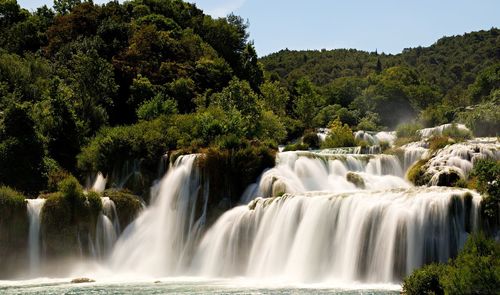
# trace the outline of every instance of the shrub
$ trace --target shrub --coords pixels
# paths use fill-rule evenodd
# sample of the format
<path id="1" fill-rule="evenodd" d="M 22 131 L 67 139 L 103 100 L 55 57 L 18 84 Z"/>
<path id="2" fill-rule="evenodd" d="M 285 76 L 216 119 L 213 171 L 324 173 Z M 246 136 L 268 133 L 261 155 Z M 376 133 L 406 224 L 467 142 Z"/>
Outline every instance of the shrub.
<path id="1" fill-rule="evenodd" d="M 464 141 L 468 139 L 472 138 L 472 134 L 469 130 L 457 128 L 459 127 L 455 124 L 452 124 L 452 126 L 443 130 L 442 135 L 447 137 L 452 138 L 458 141 Z"/>
<path id="2" fill-rule="evenodd" d="M 320 145 L 320 141 L 318 136 L 315 132 L 311 131 L 305 134 L 302 139 L 302 143 L 313 149 L 318 149 Z"/>
<path id="3" fill-rule="evenodd" d="M 446 294 L 497 294 L 500 289 L 500 244 L 492 239 L 488 239 L 483 233 L 477 233 L 469 236 L 463 248 L 455 260 L 447 267 L 446 272 L 442 276 L 442 284 Z"/>
<path id="4" fill-rule="evenodd" d="M 423 167 L 427 162 L 427 160 L 418 160 L 414 165 L 409 168 L 406 174 L 406 178 L 411 182 L 416 185 L 427 185 L 430 179 L 430 176 L 427 176 Z"/>
<path id="5" fill-rule="evenodd" d="M 322 148 L 349 147 L 355 146 L 355 139 L 352 131 L 347 124 L 343 124 L 340 120 L 336 119 L 331 123 L 330 128 L 330 132 L 329 134 L 321 145 Z"/>
<path id="6" fill-rule="evenodd" d="M 396 129 L 396 134 L 398 138 L 411 138 L 413 142 L 414 141 L 417 141 L 421 139 L 421 137 L 419 131 L 422 127 L 420 124 L 416 123 L 404 123 L 399 125 L 398 125 Z"/>
<path id="7" fill-rule="evenodd" d="M 0 208 L 2 209 L 11 210 L 11 208 L 16 207 L 26 207 L 25 198 L 26 197 L 22 194 L 9 187 L 4 186 L 0 186 Z M 3 213 L 2 216 L 3 218 Z"/>
<path id="8" fill-rule="evenodd" d="M 299 143 L 295 143 L 297 144 L 292 144 L 286 145 L 283 151 L 294 151 L 305 150 L 309 150 L 309 146 L 307 144 Z"/>
<path id="9" fill-rule="evenodd" d="M 443 274 L 446 268 L 444 265 L 436 264 L 430 264 L 423 267 L 412 272 L 412 274 L 406 277 L 403 281 L 403 293 L 407 295 L 434 294 L 444 294 L 443 288 L 441 283 L 440 278 Z"/>
<path id="10" fill-rule="evenodd" d="M 492 101 L 480 104 L 476 106 L 472 109 L 467 110 L 458 114 L 458 121 L 463 123 L 472 130 L 475 136 L 497 136 L 500 129 L 500 105 Z"/>
<path id="11" fill-rule="evenodd" d="M 413 271 L 413 273 L 406 277 L 403 282 L 403 294 L 497 294 L 500 289 L 500 244 L 493 239 L 487 237 L 482 233 L 474 233 L 469 236 L 463 248 L 455 259 L 449 261 L 447 265 L 432 264 Z"/>
<path id="12" fill-rule="evenodd" d="M 429 144 L 429 148 L 434 151 L 441 149 L 445 147 L 450 144 L 454 143 L 454 141 L 450 138 L 446 136 L 434 136 L 430 139 Z"/>
<path id="13" fill-rule="evenodd" d="M 500 212 L 499 213 L 500 201 L 500 161 L 497 161 L 489 159 L 482 159 L 474 163 L 474 167 L 471 173 L 472 179 L 478 191 L 483 194 L 483 199 L 481 205 L 481 210 L 489 224 L 494 226 L 498 224 Z"/>

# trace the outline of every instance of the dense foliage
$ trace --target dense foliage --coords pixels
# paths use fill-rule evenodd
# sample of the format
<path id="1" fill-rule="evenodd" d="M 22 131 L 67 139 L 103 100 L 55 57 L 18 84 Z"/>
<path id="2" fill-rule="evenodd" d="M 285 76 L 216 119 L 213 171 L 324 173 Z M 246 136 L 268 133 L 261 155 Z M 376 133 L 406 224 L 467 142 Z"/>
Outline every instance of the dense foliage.
<path id="1" fill-rule="evenodd" d="M 472 32 L 462 36 L 444 37 L 428 48 L 421 47 L 405 49 L 401 54 L 391 55 L 375 52 L 365 52 L 351 49 L 294 51 L 286 49 L 262 58 L 261 60 L 270 79 L 281 82 L 293 95 L 295 85 L 307 77 L 315 87 L 319 97 L 316 102 L 316 110 L 328 108 L 334 105 L 345 108 L 354 114 L 355 122 L 342 121 L 353 127 L 362 123 L 359 129 L 381 125 L 392 128 L 399 124 L 416 117 L 427 127 L 451 122 L 455 120 L 465 123 L 479 136 L 494 135 L 498 132 L 500 121 L 498 108 L 500 72 L 500 29 L 493 28 L 487 31 Z"/>
<path id="2" fill-rule="evenodd" d="M 403 286 L 403 293 L 408 295 L 417 294 L 497 294 L 500 287 L 500 244 L 480 233 L 476 233 L 469 236 L 463 248 L 455 259 L 450 260 L 448 264 L 432 264 L 416 270 L 410 275 L 404 279 Z"/>
<path id="3" fill-rule="evenodd" d="M 52 9 L 45 6 L 31 12 L 20 7 L 16 0 L 0 0 L 0 157 L 0 183 L 34 196 L 40 191 L 54 192 L 58 181 L 72 173 L 81 179 L 101 170 L 111 183 L 132 168 L 142 173 L 143 178 L 133 180 L 136 186 L 149 186 L 162 154 L 179 149 L 195 152 L 210 148 L 234 150 L 291 143 L 287 149 L 317 148 L 320 144 L 313 134 L 316 127 L 333 127 L 333 132 L 321 146 L 328 147 L 355 145 L 349 130 L 378 130 L 394 127 L 402 122 L 417 119 L 425 126 L 457 120 L 464 122 L 478 135 L 496 134 L 499 126 L 498 107 L 500 75 L 499 30 L 494 28 L 461 36 L 443 38 L 430 47 L 407 49 L 400 54 L 390 55 L 352 50 L 292 51 L 284 50 L 259 60 L 247 31 L 249 24 L 236 15 L 214 19 L 192 4 L 178 0 L 135 0 L 122 3 L 114 1 L 101 5 L 85 0 L 56 0 Z M 303 143 L 296 141 L 305 134 Z"/>

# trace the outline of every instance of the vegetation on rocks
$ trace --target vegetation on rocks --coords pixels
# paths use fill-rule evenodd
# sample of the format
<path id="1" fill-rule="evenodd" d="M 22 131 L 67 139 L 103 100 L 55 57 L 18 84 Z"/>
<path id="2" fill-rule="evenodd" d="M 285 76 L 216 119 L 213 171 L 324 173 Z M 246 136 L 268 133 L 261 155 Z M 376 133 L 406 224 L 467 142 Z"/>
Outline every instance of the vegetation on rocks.
<path id="1" fill-rule="evenodd" d="M 136 217 L 142 209 L 142 205 L 139 196 L 134 195 L 127 191 L 121 190 L 107 190 L 103 192 L 103 197 L 109 197 L 115 204 L 118 216 L 119 223 L 123 231 Z"/>
<path id="2" fill-rule="evenodd" d="M 455 259 L 451 259 L 447 264 L 431 264 L 416 270 L 404 279 L 403 284 L 403 293 L 409 295 L 420 294 L 497 294 L 500 287 L 500 246 L 495 240 L 488 238 L 482 233 L 476 233 L 469 236 L 464 247 Z"/>

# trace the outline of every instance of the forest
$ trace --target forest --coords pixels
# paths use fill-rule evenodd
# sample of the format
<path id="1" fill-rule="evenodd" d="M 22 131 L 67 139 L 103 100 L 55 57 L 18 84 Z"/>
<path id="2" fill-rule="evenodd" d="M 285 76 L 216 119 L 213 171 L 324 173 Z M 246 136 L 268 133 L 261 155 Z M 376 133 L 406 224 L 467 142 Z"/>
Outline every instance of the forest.
<path id="1" fill-rule="evenodd" d="M 205 148 L 236 149 L 254 146 L 274 149 L 279 144 L 293 143 L 314 128 L 327 127 L 336 122 L 353 130 L 389 130 L 404 122 L 420 122 L 424 127 L 457 121 L 467 124 L 477 135 L 495 135 L 499 128 L 500 30 L 495 29 L 439 39 L 433 46 L 406 49 L 397 55 L 351 50 L 292 51 L 284 50 L 259 59 L 248 33 L 248 22 L 235 15 L 214 19 L 192 4 L 180 1 L 141 0 L 97 5 L 91 1 L 57 0 L 53 9 L 44 6 L 30 12 L 20 7 L 15 0 L 0 0 L 0 177 L 2 183 L 32 196 L 47 189 L 52 176 L 68 172 L 82 179 L 91 172 L 100 171 L 110 173 L 129 159 L 141 159 L 154 170 L 160 157 L 167 152 L 181 149 L 196 151 Z"/>

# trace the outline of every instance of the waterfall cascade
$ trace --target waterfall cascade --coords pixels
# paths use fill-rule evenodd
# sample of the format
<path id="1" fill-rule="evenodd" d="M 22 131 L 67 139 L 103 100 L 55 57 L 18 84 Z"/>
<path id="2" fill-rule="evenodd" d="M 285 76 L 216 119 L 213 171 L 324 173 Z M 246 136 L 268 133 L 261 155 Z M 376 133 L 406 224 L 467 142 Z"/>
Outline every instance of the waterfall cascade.
<path id="1" fill-rule="evenodd" d="M 101 213 L 100 213 L 97 221 L 95 239 L 95 251 L 96 256 L 102 259 L 107 257 L 110 253 L 121 231 L 118 217 L 115 204 L 112 200 L 107 197 L 101 197 L 103 209 Z"/>
<path id="2" fill-rule="evenodd" d="M 107 181 L 103 174 L 100 172 L 99 171 L 94 182 L 91 189 L 92 190 L 96 192 L 103 192 L 105 189 Z"/>
<path id="3" fill-rule="evenodd" d="M 223 215 L 207 233 L 201 242 L 193 263 L 193 272 L 206 276 L 247 276 L 261 278 L 283 278 L 304 282 L 342 281 L 387 282 L 397 281 L 414 269 L 432 261 L 445 262 L 450 256 L 455 255 L 466 238 L 468 232 L 477 225 L 477 210 L 480 198 L 476 193 L 469 194 L 464 190 L 445 188 L 413 188 L 376 191 L 360 191 L 342 194 L 326 193 L 303 193 L 266 199 L 258 198 L 248 205 L 235 208 Z"/>
<path id="4" fill-rule="evenodd" d="M 111 266 L 114 272 L 156 276 L 192 275 L 207 277 L 232 277 L 273 278 L 304 282 L 351 282 L 356 281 L 381 283 L 396 282 L 415 268 L 433 261 L 444 261 L 457 253 L 471 230 L 477 227 L 480 196 L 469 190 L 450 188 L 424 187 L 416 188 L 403 179 L 404 169 L 396 155 L 336 155 L 311 152 L 285 152 L 278 154 L 276 166 L 261 175 L 259 182 L 250 187 L 241 200 L 250 202 L 225 212 L 203 235 L 207 203 L 206 188 L 196 164 L 197 155 L 181 156 L 157 185 L 153 188 L 152 203 L 125 231 L 118 241 L 111 256 Z"/>
<path id="5" fill-rule="evenodd" d="M 168 276 L 182 274 L 192 254 L 192 250 L 198 240 L 205 222 L 208 196 L 208 187 L 202 184 L 200 172 L 196 165 L 195 161 L 198 155 L 180 156 L 159 183 L 152 190 L 152 203 L 124 232 L 117 243 L 111 257 L 111 267 L 122 272 L 135 272 L 157 276 Z M 202 210 L 201 217 L 196 218 L 198 208 Z"/>
<path id="6" fill-rule="evenodd" d="M 45 199 L 27 199 L 27 205 L 29 221 L 28 251 L 29 260 L 30 266 L 30 275 L 37 275 L 40 267 L 40 251 L 41 253 L 40 244 L 40 216 L 41 210 L 45 202 Z"/>

